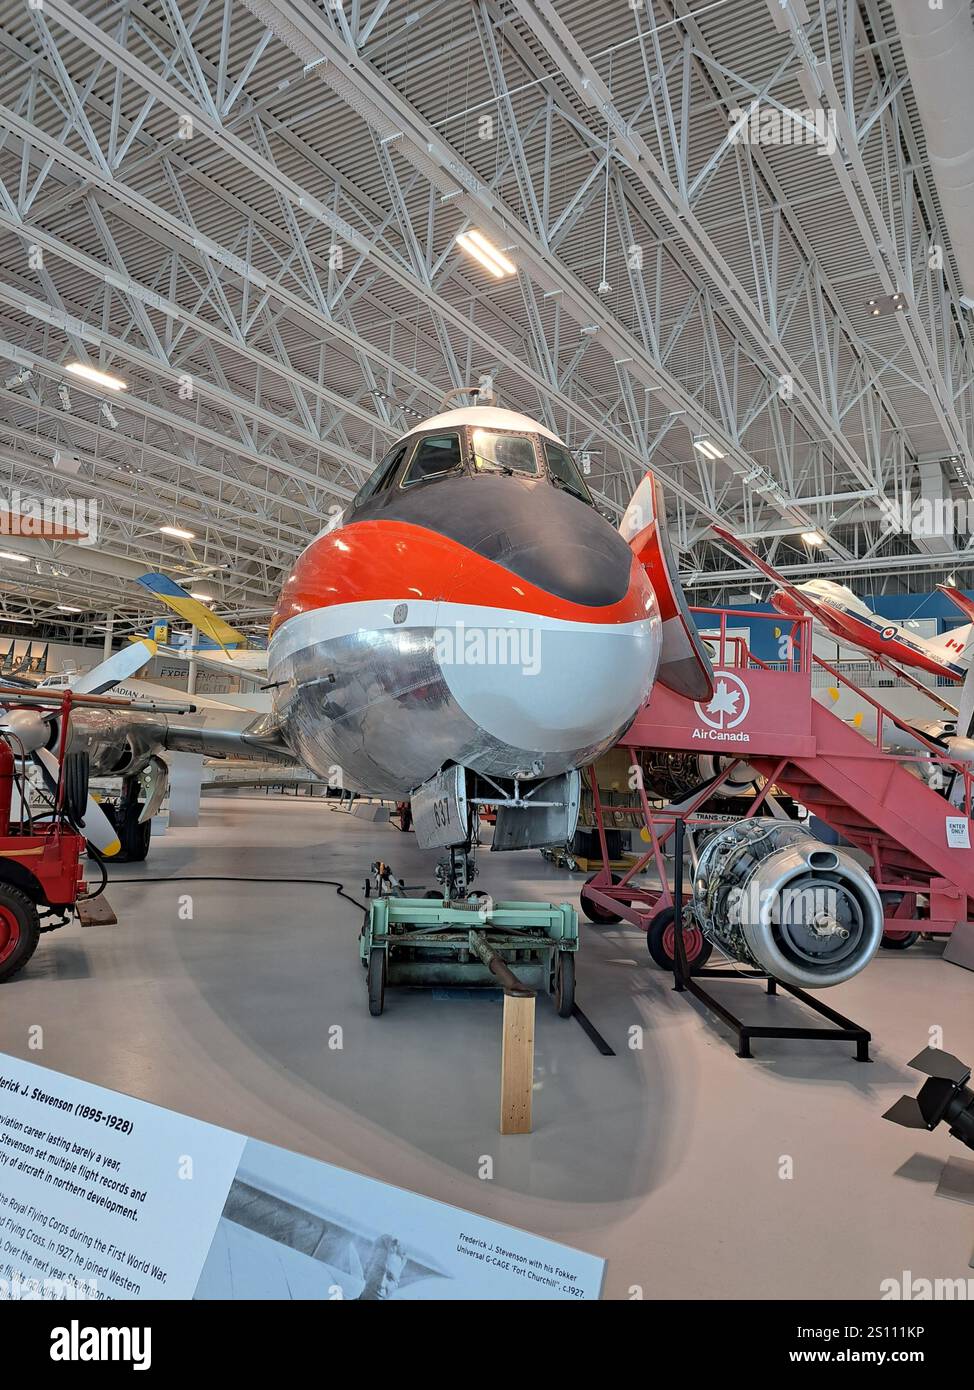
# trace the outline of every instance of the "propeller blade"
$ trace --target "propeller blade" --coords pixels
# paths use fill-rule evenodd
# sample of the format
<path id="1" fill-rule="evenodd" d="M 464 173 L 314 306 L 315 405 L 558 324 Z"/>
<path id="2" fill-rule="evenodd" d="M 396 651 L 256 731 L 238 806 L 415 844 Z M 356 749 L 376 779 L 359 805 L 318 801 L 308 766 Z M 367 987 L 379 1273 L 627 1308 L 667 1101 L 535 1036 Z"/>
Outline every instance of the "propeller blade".
<path id="1" fill-rule="evenodd" d="M 159 646 L 150 639 L 142 639 L 124 648 L 71 682 L 70 688 L 74 694 L 102 694 L 120 682 L 130 678 L 156 655 Z"/>
<path id="2" fill-rule="evenodd" d="M 109 858 L 118 854 L 121 849 L 121 844 L 114 826 L 89 793 L 83 821 L 77 827 L 85 837 L 104 857 Z M 59 772 L 58 759 L 52 751 L 44 748 L 38 748 L 33 753 L 42 768 L 47 784 L 52 791 L 56 790 Z"/>

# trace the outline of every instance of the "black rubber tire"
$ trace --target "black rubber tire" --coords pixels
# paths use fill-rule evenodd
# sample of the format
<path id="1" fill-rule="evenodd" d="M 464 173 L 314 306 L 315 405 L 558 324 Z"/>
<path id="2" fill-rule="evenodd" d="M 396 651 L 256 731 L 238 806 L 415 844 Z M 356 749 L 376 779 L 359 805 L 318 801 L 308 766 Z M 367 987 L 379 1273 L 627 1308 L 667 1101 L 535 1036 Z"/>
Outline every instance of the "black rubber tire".
<path id="1" fill-rule="evenodd" d="M 116 823 L 117 832 L 121 843 L 121 849 L 116 859 L 123 862 L 141 862 L 146 859 L 151 841 L 151 820 L 139 825 L 139 817 L 144 807 L 144 803 L 132 802 L 122 817 L 117 818 Z"/>
<path id="2" fill-rule="evenodd" d="M 369 1012 L 372 1017 L 380 1016 L 384 1009 L 384 1005 L 387 971 L 387 954 L 385 949 L 380 947 L 373 947 L 369 954 L 367 981 Z"/>
<path id="3" fill-rule="evenodd" d="M 665 943 L 666 932 L 674 925 L 674 909 L 669 907 L 663 909 L 654 916 L 649 925 L 647 932 L 647 944 L 650 956 L 661 969 L 673 973 L 675 969 L 675 961 Z M 702 944 L 696 954 L 686 961 L 691 974 L 706 964 L 712 952 L 712 944 L 700 934 Z"/>
<path id="4" fill-rule="evenodd" d="M 575 997 L 575 951 L 558 951 L 556 960 L 554 976 L 554 1000 L 558 1016 L 562 1018 L 570 1018 L 573 1012 Z"/>
<path id="5" fill-rule="evenodd" d="M 880 946 L 885 949 L 902 951 L 908 949 L 920 939 L 920 931 L 909 931 L 898 937 L 892 937 L 885 934 L 881 937 Z"/>
<path id="6" fill-rule="evenodd" d="M 35 903 L 20 889 L 8 884 L 0 883 L 0 911 L 8 921 L 0 923 L 0 942 L 10 947 L 9 952 L 0 963 L 0 982 L 9 979 L 27 964 L 37 947 L 40 933 L 38 915 Z M 16 940 L 11 943 L 8 939 L 9 927 L 14 927 L 17 933 Z M 6 948 L 0 943 L 0 949 Z"/>
<path id="7" fill-rule="evenodd" d="M 77 751 L 68 753 L 65 757 L 63 770 L 64 788 L 64 808 L 68 819 L 75 824 L 83 822 L 87 805 L 89 786 L 89 762 L 87 752 Z"/>
<path id="8" fill-rule="evenodd" d="M 613 925 L 622 921 L 621 916 L 604 909 L 588 900 L 582 891 L 580 895 L 580 905 L 585 916 L 593 923 L 597 925 Z M 617 886 L 621 881 L 621 876 L 612 872 L 611 877 L 612 884 Z M 592 882 L 599 874 L 593 874 L 587 879 L 583 888 Z"/>
<path id="9" fill-rule="evenodd" d="M 442 892 L 438 890 L 428 889 L 423 894 L 424 899 L 434 899 L 442 901 L 444 896 Z"/>

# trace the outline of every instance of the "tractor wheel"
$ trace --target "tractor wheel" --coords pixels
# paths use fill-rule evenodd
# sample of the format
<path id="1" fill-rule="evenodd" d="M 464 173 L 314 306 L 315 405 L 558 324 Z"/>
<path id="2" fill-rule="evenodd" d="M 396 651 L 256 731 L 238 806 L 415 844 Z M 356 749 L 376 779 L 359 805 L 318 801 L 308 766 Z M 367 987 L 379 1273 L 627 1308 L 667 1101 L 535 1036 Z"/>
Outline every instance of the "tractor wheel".
<path id="1" fill-rule="evenodd" d="M 580 904 L 583 912 L 590 921 L 597 925 L 610 925 L 618 923 L 622 920 L 621 916 L 589 900 L 584 891 L 599 875 L 595 873 L 587 879 L 580 896 Z M 611 884 L 616 885 L 621 882 L 621 876 L 614 873 L 611 876 Z"/>
<path id="2" fill-rule="evenodd" d="M 908 931 L 884 932 L 880 942 L 881 947 L 888 950 L 905 950 L 914 945 L 920 936 L 919 931 Z"/>
<path id="3" fill-rule="evenodd" d="M 675 941 L 674 908 L 668 907 L 658 912 L 650 922 L 647 934 L 648 950 L 654 961 L 660 968 L 670 972 L 675 971 Z M 691 973 L 705 965 L 712 952 L 712 946 L 697 926 L 689 927 L 684 925 L 683 938 L 687 964 Z"/>
<path id="4" fill-rule="evenodd" d="M 22 890 L 7 884 L 0 884 L 0 981 L 6 980 L 16 973 L 29 961 L 37 946 L 40 932 L 37 910 L 33 901 Z"/>
<path id="5" fill-rule="evenodd" d="M 557 958 L 554 975 L 554 1000 L 558 1016 L 562 1018 L 570 1018 L 573 1012 L 575 996 L 575 952 L 562 950 L 557 952 Z"/>
<path id="6" fill-rule="evenodd" d="M 369 955 L 367 980 L 368 990 L 369 1013 L 373 1016 L 379 1016 L 383 1013 L 387 972 L 387 958 L 386 949 L 379 947 L 373 947 Z"/>

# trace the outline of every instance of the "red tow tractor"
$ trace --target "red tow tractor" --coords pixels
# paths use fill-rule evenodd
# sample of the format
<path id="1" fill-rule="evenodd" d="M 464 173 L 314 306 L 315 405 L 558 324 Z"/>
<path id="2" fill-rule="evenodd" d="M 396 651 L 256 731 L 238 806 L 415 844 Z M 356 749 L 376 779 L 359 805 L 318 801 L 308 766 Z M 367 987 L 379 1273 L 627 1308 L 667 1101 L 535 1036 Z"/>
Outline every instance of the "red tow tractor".
<path id="1" fill-rule="evenodd" d="M 63 927 L 77 914 L 82 926 L 114 924 L 117 920 L 102 893 L 106 876 L 93 894 L 88 892 L 81 856 L 89 850 L 84 835 L 76 828 L 83 824 L 88 794 L 87 754 L 65 753 L 72 704 L 98 705 L 131 703 L 97 697 L 47 696 L 0 687 L 0 697 L 8 709 L 16 704 L 50 709 L 59 726 L 56 783 L 51 772 L 45 772 L 49 805 L 36 815 L 30 809 L 26 776 L 27 756 L 14 735 L 0 731 L 0 982 L 9 979 L 31 959 L 42 933 Z"/>

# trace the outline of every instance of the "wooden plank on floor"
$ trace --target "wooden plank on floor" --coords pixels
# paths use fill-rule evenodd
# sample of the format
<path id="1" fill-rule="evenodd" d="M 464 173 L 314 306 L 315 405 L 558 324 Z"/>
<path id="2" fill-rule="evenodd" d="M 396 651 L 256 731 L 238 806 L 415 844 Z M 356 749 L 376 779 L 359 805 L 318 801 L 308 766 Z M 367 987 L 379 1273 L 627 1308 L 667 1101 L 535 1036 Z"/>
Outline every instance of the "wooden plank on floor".
<path id="1" fill-rule="evenodd" d="M 535 997 L 505 994 L 503 1009 L 503 1030 L 501 1072 L 501 1099 L 500 1130 L 502 1134 L 531 1133 L 534 1060 L 535 1011 Z"/>
<path id="2" fill-rule="evenodd" d="M 89 899 L 79 899 L 76 904 L 79 921 L 82 927 L 116 924 L 118 919 L 104 895 L 104 893 Z"/>

